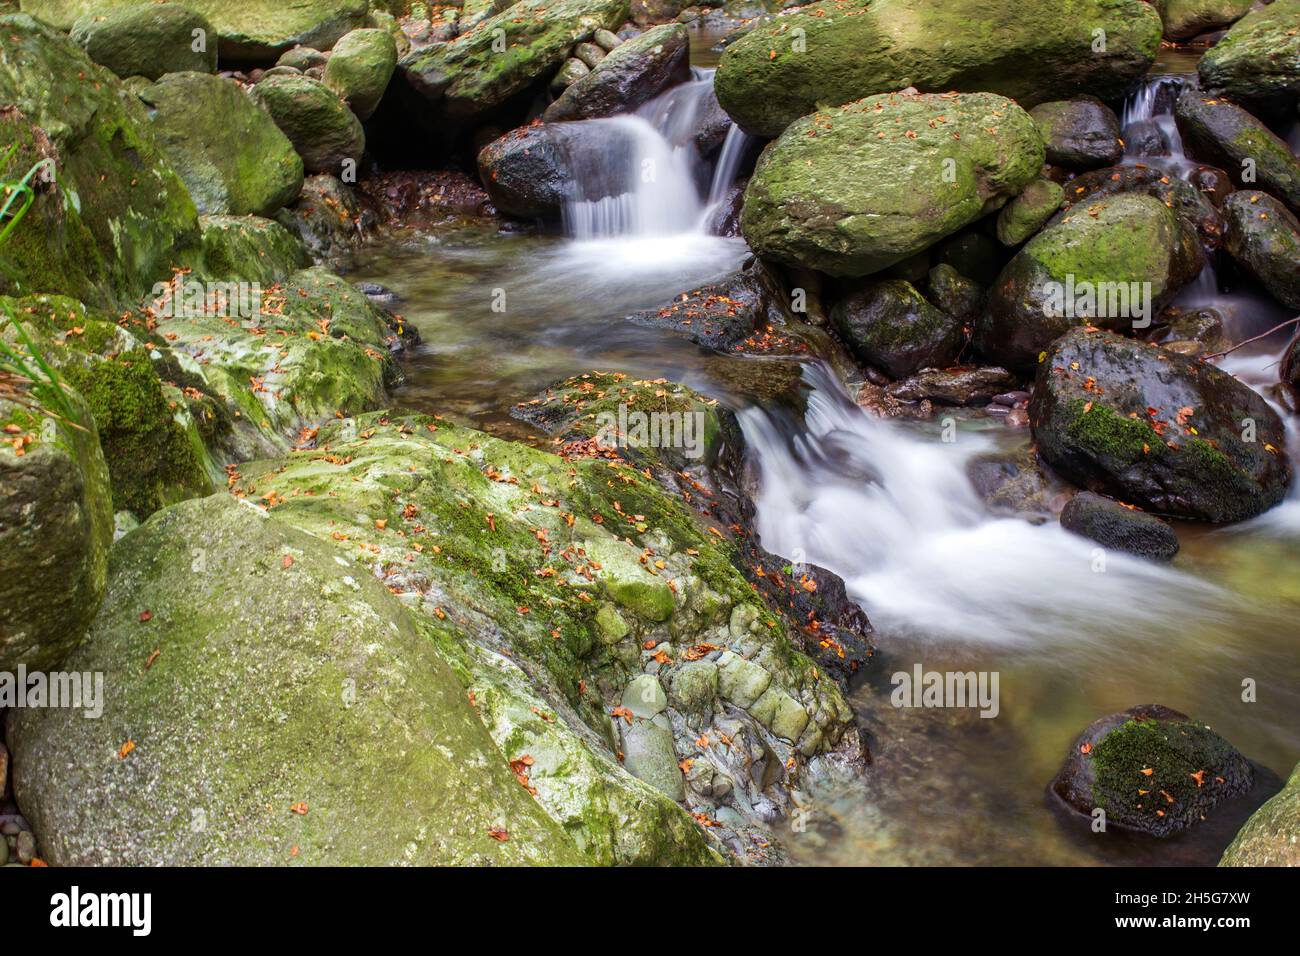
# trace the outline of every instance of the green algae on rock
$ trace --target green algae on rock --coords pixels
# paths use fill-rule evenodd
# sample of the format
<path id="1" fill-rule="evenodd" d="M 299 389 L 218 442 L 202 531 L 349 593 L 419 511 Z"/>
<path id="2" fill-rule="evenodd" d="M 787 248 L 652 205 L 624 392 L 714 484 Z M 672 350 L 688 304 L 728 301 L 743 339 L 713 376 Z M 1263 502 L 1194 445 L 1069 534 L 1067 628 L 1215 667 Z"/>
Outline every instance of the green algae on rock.
<path id="1" fill-rule="evenodd" d="M 0 419 L 5 441 L 0 443 L 0 670 L 13 673 L 20 666 L 42 671 L 57 668 L 82 641 L 104 594 L 109 549 L 113 534 L 112 499 L 108 472 L 90 410 L 77 392 L 65 389 L 63 402 L 51 398 L 45 386 L 21 385 L 14 397 L 0 397 Z M 0 299 L 0 339 L 13 348 L 20 342 L 7 314 L 17 318 L 43 351 L 52 347 L 15 302 Z M 64 403 L 76 413 L 71 419 L 63 416 Z"/>
<path id="2" fill-rule="evenodd" d="M 24 14 L 0 16 L 0 32 L 5 38 L 5 55 L 0 58 L 0 101 L 13 107 L 0 111 L 0 157 L 14 143 L 19 147 L 0 171 L 7 178 L 21 178 L 34 163 L 53 159 L 58 182 L 38 179 L 37 200 L 7 241 L 0 262 L 0 293 L 23 295 L 36 292 L 66 293 L 94 306 L 116 308 L 129 304 L 154 282 L 167 276 L 174 261 L 198 243 L 197 213 L 185 187 L 152 134 L 143 105 L 110 71 L 93 63 L 79 46 L 62 34 Z"/>
<path id="3" fill-rule="evenodd" d="M 1300 0 L 1275 0 L 1271 5 L 1250 12 L 1201 58 L 1198 68 L 1202 85 L 1208 90 L 1222 90 L 1229 95 L 1247 102 L 1293 102 L 1300 94 L 1300 33 L 1295 29 L 1300 20 Z"/>
<path id="4" fill-rule="evenodd" d="M 1077 812 L 1091 816 L 1098 810 L 1104 811 L 1106 824 L 1163 838 L 1172 836 L 1202 821 L 1222 803 L 1249 792 L 1255 775 L 1249 761 L 1217 733 L 1176 711 L 1154 704 L 1141 706 L 1097 720 L 1078 737 L 1052 785 L 1052 791 Z"/>
<path id="5" fill-rule="evenodd" d="M 974 345 L 985 358 L 1015 370 L 1029 370 L 1037 366 L 1042 350 L 1072 327 L 1085 324 L 1114 329 L 1127 329 L 1151 323 L 1161 306 L 1199 273 L 1204 259 L 1195 232 L 1159 200 L 1145 195 L 1126 193 L 1073 209 L 1027 243 L 997 278 L 975 330 Z"/>
<path id="6" fill-rule="evenodd" d="M 564 61 L 575 43 L 590 39 L 597 29 L 616 29 L 627 19 L 628 0 L 523 0 L 478 23 L 452 41 L 413 51 L 399 65 L 414 89 L 449 118 L 471 120 L 480 117 L 548 75 Z M 504 39 L 505 51 L 496 49 Z"/>
<path id="7" fill-rule="evenodd" d="M 1267 194 L 1254 191 L 1240 191 L 1229 196 L 1225 204 L 1225 217 L 1227 224 L 1224 246 L 1231 256 L 1257 278 L 1277 301 L 1290 308 L 1300 309 L 1300 220 L 1281 203 Z"/>
<path id="8" fill-rule="evenodd" d="M 1100 491 L 1158 514 L 1217 522 L 1239 521 L 1258 515 L 1283 500 L 1293 476 L 1284 445 L 1285 429 L 1278 415 L 1261 396 L 1216 366 L 1154 346 L 1096 330 L 1076 329 L 1058 339 L 1043 356 L 1030 405 L 1031 428 L 1041 456 L 1064 476 L 1083 488 Z"/>
<path id="9" fill-rule="evenodd" d="M 876 94 L 914 87 L 924 92 L 964 91 L 998 93 L 1028 105 L 1083 93 L 1115 99 L 1154 62 L 1161 35 L 1161 20 L 1153 8 L 1140 0 L 1061 0 L 1048 4 L 1027 4 L 1006 0 L 826 0 L 762 23 L 725 49 L 715 80 L 719 102 L 744 130 L 758 136 L 776 136 L 799 117 Z"/>
<path id="10" fill-rule="evenodd" d="M 1288 144 L 1247 111 L 1229 101 L 1189 89 L 1177 99 L 1175 111 L 1178 128 L 1195 154 L 1224 168 L 1242 188 L 1258 188 L 1285 202 L 1293 211 L 1300 212 L 1300 161 L 1292 152 Z"/>
<path id="11" fill-rule="evenodd" d="M 290 141 L 267 112 L 255 103 L 235 81 L 195 72 L 172 72 L 137 93 L 147 106 L 156 137 L 202 214 L 269 216 L 298 197 L 303 183 L 303 163 Z"/>
<path id="12" fill-rule="evenodd" d="M 143 76 L 153 81 L 165 74 L 194 71 L 210 74 L 217 71 L 217 36 L 207 19 L 187 6 L 169 3 L 139 3 L 82 16 L 72 26 L 70 38 L 83 47 L 91 59 L 122 77 Z"/>
<path id="13" fill-rule="evenodd" d="M 1300 764 L 1292 773 L 1283 790 L 1272 797 L 1252 815 L 1223 854 L 1219 866 L 1300 866 Z"/>
<path id="14" fill-rule="evenodd" d="M 366 120 L 374 113 L 387 89 L 397 63 L 397 46 L 390 31 L 370 28 L 352 31 L 339 40 L 325 66 L 324 83 L 344 99 L 359 119 Z"/>
<path id="15" fill-rule="evenodd" d="M 746 191 L 740 229 L 755 252 L 784 264 L 809 267 L 836 276 L 864 276 L 898 263 L 1002 206 L 1036 178 L 1045 158 L 1044 146 L 1034 121 L 1014 102 L 993 94 L 884 94 L 800 118 L 763 151 Z"/>
<path id="16" fill-rule="evenodd" d="M 163 510 L 115 548 L 107 595 L 89 639 L 68 666 L 106 674 L 102 717 L 93 721 L 70 709 L 22 710 L 9 723 L 9 742 L 24 759 L 15 766 L 15 791 L 54 865 L 357 865 L 576 864 L 583 859 L 573 844 L 512 777 L 456 679 L 398 601 L 365 568 L 327 542 L 302 534 L 224 493 Z"/>
<path id="17" fill-rule="evenodd" d="M 365 151 L 365 133 L 357 116 L 334 90 L 314 78 L 304 75 L 274 75 L 265 78 L 252 88 L 250 95 L 269 112 L 275 123 L 288 138 L 301 158 L 306 172 L 339 175 L 355 170 Z"/>
<path id="18" fill-rule="evenodd" d="M 240 467 L 236 493 L 269 505 L 271 516 L 332 543 L 343 554 L 357 555 L 452 648 L 446 652 L 471 690 L 506 695 L 491 706 L 493 731 L 512 761 L 545 747 L 547 784 L 535 783 L 543 806 L 590 851 L 621 862 L 647 862 L 666 851 L 662 837 L 641 826 L 614 839 L 610 819 L 644 803 L 679 828 L 683 821 L 625 773 L 645 773 L 651 786 L 664 787 L 664 739 L 620 770 L 616 757 L 626 730 L 639 740 L 650 731 L 619 716 L 624 690 L 637 676 L 670 672 L 677 664 L 727 652 L 765 676 L 770 692 L 752 713 L 740 700 L 725 708 L 723 694 L 699 710 L 690 730 L 673 718 L 668 742 L 680 763 L 714 763 L 730 781 L 726 799 L 685 789 L 687 807 L 705 815 L 734 802 L 755 832 L 769 832 L 745 807 L 758 800 L 789 806 L 785 786 L 759 789 L 744 768 L 751 759 L 792 784 L 823 761 L 849 759 L 857 736 L 840 690 L 792 646 L 780 617 L 766 610 L 731 560 L 731 545 L 701 528 L 693 514 L 633 466 L 602 454 L 589 458 L 582 442 L 562 458 L 422 416 L 373 414 L 321 428 L 314 449 Z M 747 762 L 734 764 L 731 753 L 697 743 L 712 727 L 732 738 Z M 672 852 L 703 863 L 713 857 L 700 842 L 687 841 Z M 583 793 L 600 796 L 590 815 L 578 800 Z M 733 830 L 718 835 L 740 847 Z"/>

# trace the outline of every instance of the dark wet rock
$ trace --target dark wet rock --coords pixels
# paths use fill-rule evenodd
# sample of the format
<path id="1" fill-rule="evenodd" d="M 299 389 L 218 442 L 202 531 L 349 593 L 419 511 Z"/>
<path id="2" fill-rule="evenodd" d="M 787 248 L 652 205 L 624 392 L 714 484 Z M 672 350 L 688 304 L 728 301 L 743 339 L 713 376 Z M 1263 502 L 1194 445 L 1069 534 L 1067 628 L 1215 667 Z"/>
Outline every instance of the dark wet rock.
<path id="1" fill-rule="evenodd" d="M 581 134 L 588 128 L 575 124 L 535 124 L 512 131 L 486 145 L 477 156 L 480 177 L 494 205 L 505 214 L 527 218 L 556 215 L 572 189 L 565 145 L 570 137 Z"/>
<path id="2" fill-rule="evenodd" d="M 729 188 L 709 222 L 709 232 L 715 235 L 732 238 L 741 236 L 740 219 L 748 177 L 739 180 Z"/>
<path id="3" fill-rule="evenodd" d="M 546 122 L 599 117 L 632 112 L 670 86 L 689 79 L 689 39 L 686 27 L 680 24 L 664 24 L 618 46 L 585 75 L 574 81 L 543 115 Z"/>
<path id="4" fill-rule="evenodd" d="M 1155 333 L 1150 340 L 1167 347 L 1172 343 L 1195 343 L 1204 347 L 1204 352 L 1218 351 L 1229 346 L 1222 315 L 1217 309 L 1207 308 L 1186 310 L 1171 306 L 1162 313 Z"/>
<path id="5" fill-rule="evenodd" d="M 1295 388 L 1300 390 L 1300 336 L 1292 340 L 1285 353 L 1281 365 L 1281 381 L 1289 384 Z"/>
<path id="6" fill-rule="evenodd" d="M 953 266 L 943 262 L 928 271 L 926 283 L 929 300 L 941 310 L 964 323 L 971 321 L 981 310 L 985 296 L 984 290 L 978 283 L 963 276 Z"/>
<path id="7" fill-rule="evenodd" d="M 628 320 L 636 324 L 669 329 L 685 335 L 704 347 L 721 351 L 732 351 L 756 333 L 757 327 L 779 316 L 779 308 L 775 305 L 772 285 L 760 266 L 756 264 L 717 283 L 679 294 L 661 308 L 641 311 L 628 316 Z"/>
<path id="8" fill-rule="evenodd" d="M 726 49 L 716 75 L 717 92 L 725 108 L 749 133 L 777 136 L 787 125 L 821 107 L 845 104 L 865 96 L 912 87 L 928 92 L 962 91 L 998 93 L 1029 105 L 1083 92 L 1109 98 L 1121 96 L 1130 81 L 1144 73 L 1156 55 L 1161 33 L 1160 19 L 1151 7 L 1136 0 L 1081 0 L 1068 6 L 1023 4 L 1007 0 L 947 0 L 940 5 L 925 0 L 828 0 L 764 22 Z M 1107 41 L 1104 53 L 1093 50 L 1093 30 L 1104 29 Z M 972 29 L 973 22 L 992 26 L 988 29 Z"/>
<path id="9" fill-rule="evenodd" d="M 1216 167 L 1201 164 L 1186 175 L 1187 181 L 1198 190 L 1217 208 L 1222 209 L 1226 200 L 1236 189 L 1235 185 L 1227 172 Z"/>
<path id="10" fill-rule="evenodd" d="M 1230 196 L 1225 205 L 1227 228 L 1224 247 L 1235 260 L 1258 279 L 1276 300 L 1289 308 L 1300 309 L 1300 222 L 1284 205 L 1265 193 L 1252 191 L 1239 191 Z"/>
<path id="11" fill-rule="evenodd" d="M 1060 525 L 1067 530 L 1096 542 L 1110 549 L 1160 561 L 1171 561 L 1179 549 L 1179 541 L 1172 527 L 1157 517 L 1131 508 L 1110 498 L 1084 491 L 1073 497 L 1061 512 Z"/>
<path id="12" fill-rule="evenodd" d="M 1127 155 L 1137 158 L 1149 158 L 1168 157 L 1170 153 L 1170 145 L 1158 124 L 1152 120 L 1138 120 L 1129 124 L 1123 129 L 1122 134 Z"/>
<path id="13" fill-rule="evenodd" d="M 1252 7 L 1254 0 L 1154 0 L 1153 4 L 1161 14 L 1165 38 L 1172 40 L 1186 40 L 1229 26 L 1244 16 Z"/>
<path id="14" fill-rule="evenodd" d="M 1219 865 L 1237 867 L 1244 866 L 1293 867 L 1300 866 L 1300 765 L 1297 765 L 1282 791 L 1271 798 L 1253 814 L 1224 853 Z"/>
<path id="15" fill-rule="evenodd" d="M 1198 67 L 1202 84 L 1208 89 L 1221 89 L 1231 96 L 1249 102 L 1294 102 L 1300 95 L 1300 36 L 1295 27 L 1300 20 L 1300 0 L 1276 0 L 1272 4 L 1249 14 L 1232 28 L 1201 60 Z"/>
<path id="16" fill-rule="evenodd" d="M 1201 271 L 1203 260 L 1197 237 L 1170 209 L 1152 197 L 1124 192 L 1086 207 L 1077 206 L 1029 242 L 1004 270 L 991 291 L 986 309 L 976 326 L 974 345 L 988 359 L 1016 371 L 1032 369 L 1038 364 L 1041 352 L 1070 328 L 1087 323 L 1111 329 L 1133 329 L 1152 322 L 1158 309 Z"/>
<path id="17" fill-rule="evenodd" d="M 1075 212 L 1089 209 L 1101 200 L 1125 193 L 1143 194 L 1156 198 L 1175 212 L 1182 220 L 1195 229 L 1204 244 L 1213 247 L 1219 245 L 1223 229 L 1222 217 L 1216 205 L 1205 192 L 1158 163 L 1121 166 L 1091 171 L 1068 181 L 1064 188 L 1064 208 L 1051 224 Z"/>
<path id="18" fill-rule="evenodd" d="M 1043 135 L 1047 148 L 1047 162 L 1072 169 L 1089 169 L 1113 165 L 1121 159 L 1124 152 L 1118 119 L 1111 109 L 1095 97 L 1082 97 L 1075 99 L 1043 103 L 1033 108 L 1030 113 Z"/>
<path id="19" fill-rule="evenodd" d="M 1037 176 L 1043 160 L 1043 146 L 1035 123 L 1016 103 L 992 94 L 939 95 L 885 94 L 803 117 L 763 151 L 749 184 L 741 221 L 745 238 L 758 254 L 784 264 L 812 268 L 837 276 L 862 276 L 883 270 L 920 252 L 1005 204 Z"/>
<path id="20" fill-rule="evenodd" d="M 998 513 L 1031 516 L 1041 519 L 1060 510 L 1063 499 L 1067 496 L 1066 485 L 1039 458 L 1032 448 L 1024 447 L 1012 453 L 996 452 L 977 456 L 968 463 L 966 471 L 974 489 L 990 508 Z M 1003 405 L 1009 415 L 1013 409 Z"/>
<path id="21" fill-rule="evenodd" d="M 717 101 L 716 94 L 710 89 L 700 109 L 699 125 L 694 137 L 694 141 L 701 157 L 709 158 L 721 148 L 733 123 Z"/>
<path id="22" fill-rule="evenodd" d="M 1179 97 L 1176 107 L 1176 117 L 1179 129 L 1189 147 L 1197 157 L 1224 168 L 1242 188 L 1262 190 L 1285 202 L 1293 211 L 1300 211 L 1300 163 L 1287 144 L 1259 120 L 1240 107 L 1222 98 L 1189 89 Z"/>
<path id="23" fill-rule="evenodd" d="M 1018 246 L 1036 234 L 1055 214 L 1064 200 L 1065 192 L 1060 185 L 1050 180 L 1040 178 L 1031 183 L 1014 199 L 1003 208 L 997 219 L 997 237 L 1006 246 Z"/>
<path id="24" fill-rule="evenodd" d="M 148 107 L 152 128 L 162 148 L 181 177 L 201 214 L 269 216 L 298 197 L 303 184 L 304 164 L 289 139 L 266 112 L 235 81 L 199 72 L 171 73 L 137 93 Z"/>
<path id="25" fill-rule="evenodd" d="M 972 366 L 952 369 L 925 369 L 910 377 L 887 388 L 888 394 L 897 399 L 909 402 L 928 400 L 939 404 L 955 406 L 972 406 L 985 404 L 1017 382 L 1016 378 L 1004 369 L 993 367 L 980 367 Z"/>
<path id="26" fill-rule="evenodd" d="M 217 65 L 217 35 L 204 15 L 179 4 L 155 3 L 105 9 L 101 7 L 81 17 L 73 24 L 70 35 L 72 40 L 84 48 L 91 59 L 122 77 L 144 76 L 154 81 L 164 74 L 193 71 L 215 74 Z M 196 51 L 194 31 L 202 31 L 204 38 L 203 49 Z"/>
<path id="27" fill-rule="evenodd" d="M 1106 825 L 1162 838 L 1172 836 L 1204 820 L 1221 804 L 1251 791 L 1255 772 L 1247 759 L 1215 732 L 1183 714 L 1152 703 L 1102 718 L 1089 726 L 1074 743 L 1050 789 L 1068 806 L 1090 818 L 1097 809 L 1105 810 Z"/>
<path id="28" fill-rule="evenodd" d="M 932 306 L 911 284 L 901 280 L 888 280 L 868 285 L 840 300 L 831 310 L 831 321 L 849 348 L 861 361 L 882 371 L 897 379 L 906 377 L 924 368 L 945 368 L 955 361 L 962 348 L 964 337 L 961 321 Z"/>
<path id="29" fill-rule="evenodd" d="M 580 52 L 572 52 L 575 43 L 587 43 L 597 29 L 616 29 L 627 13 L 627 0 L 522 0 L 447 42 L 416 49 L 398 65 L 413 89 L 432 106 L 436 114 L 449 120 L 471 122 L 480 119 L 555 71 L 571 54 L 585 60 Z M 509 56 L 502 56 L 494 47 L 502 31 L 510 39 Z M 604 51 L 592 42 L 593 57 L 604 56 Z"/>
<path id="30" fill-rule="evenodd" d="M 342 177 L 350 164 L 353 175 L 365 151 L 365 133 L 358 118 L 340 97 L 322 82 L 305 75 L 270 77 L 255 85 L 251 92 L 253 99 L 264 107 L 298 152 L 308 173 L 327 173 Z"/>
<path id="31" fill-rule="evenodd" d="M 1292 477 L 1284 442 L 1285 430 L 1280 418 L 1260 395 L 1218 368 L 1171 351 L 1104 332 L 1075 329 L 1053 343 L 1040 367 L 1029 411 L 1040 453 L 1065 477 L 1086 489 L 1103 492 L 1158 514 L 1220 522 L 1243 520 L 1259 514 L 1283 500 Z"/>

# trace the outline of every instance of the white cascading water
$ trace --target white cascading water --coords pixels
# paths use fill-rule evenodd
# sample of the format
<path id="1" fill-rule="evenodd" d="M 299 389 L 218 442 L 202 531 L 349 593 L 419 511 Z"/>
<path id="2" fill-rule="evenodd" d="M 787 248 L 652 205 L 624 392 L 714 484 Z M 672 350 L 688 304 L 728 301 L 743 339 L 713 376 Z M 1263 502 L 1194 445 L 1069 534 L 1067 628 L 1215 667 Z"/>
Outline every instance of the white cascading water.
<path id="1" fill-rule="evenodd" d="M 748 139 L 735 125 L 730 126 L 704 194 L 699 186 L 708 172 L 696 146 L 694 137 L 707 117 L 714 71 L 695 67 L 690 81 L 669 89 L 631 114 L 590 121 L 608 132 L 601 148 L 573 154 L 568 159 L 577 194 L 562 210 L 567 234 L 579 240 L 708 235 L 710 219 L 735 179 Z"/>
<path id="2" fill-rule="evenodd" d="M 1047 645 L 1059 642 L 1085 643 L 1100 633 L 1153 636 L 1174 629 L 1190 615 L 1202 620 L 1226 619 L 1232 599 L 1225 591 L 1171 568 L 1109 552 L 1099 570 L 1095 544 L 1064 531 L 1054 522 L 1037 527 L 1022 519 L 991 516 L 964 472 L 967 461 L 990 446 L 976 433 L 961 432 L 956 442 L 944 444 L 937 429 L 928 433 L 873 418 L 853 403 L 828 368 L 812 364 L 804 374 L 811 391 L 802 429 L 759 407 L 740 413 L 741 426 L 761 473 L 756 524 L 763 546 L 774 553 L 829 568 L 842 576 L 877 627 L 895 633 L 967 641 Z"/>

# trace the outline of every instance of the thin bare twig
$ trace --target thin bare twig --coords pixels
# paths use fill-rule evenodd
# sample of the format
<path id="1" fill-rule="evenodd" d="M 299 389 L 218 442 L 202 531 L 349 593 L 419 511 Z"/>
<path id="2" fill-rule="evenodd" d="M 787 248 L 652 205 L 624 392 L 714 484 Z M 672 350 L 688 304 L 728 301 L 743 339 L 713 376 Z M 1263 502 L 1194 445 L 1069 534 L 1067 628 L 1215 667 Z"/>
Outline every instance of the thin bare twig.
<path id="1" fill-rule="evenodd" d="M 1286 321 L 1261 334 L 1245 340 L 1223 351 L 1202 356 L 1202 360 L 1208 360 L 1225 356 L 1249 344 L 1266 338 L 1286 327 L 1300 323 L 1300 316 Z"/>

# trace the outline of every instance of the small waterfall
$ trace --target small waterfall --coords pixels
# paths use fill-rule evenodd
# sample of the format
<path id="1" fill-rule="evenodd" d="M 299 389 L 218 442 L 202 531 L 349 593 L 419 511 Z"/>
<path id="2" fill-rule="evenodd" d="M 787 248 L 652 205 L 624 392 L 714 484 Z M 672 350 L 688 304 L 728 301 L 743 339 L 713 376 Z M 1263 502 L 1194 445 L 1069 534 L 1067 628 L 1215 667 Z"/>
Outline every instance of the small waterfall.
<path id="1" fill-rule="evenodd" d="M 706 233 L 714 210 L 725 198 L 749 146 L 749 138 L 722 115 L 712 94 L 713 70 L 694 68 L 691 80 L 671 88 L 632 114 L 589 121 L 602 135 L 582 139 L 570 147 L 569 166 L 574 182 L 574 196 L 562 210 L 566 233 L 578 240 L 666 237 Z M 697 143 L 721 117 L 727 128 L 714 170 L 710 171 Z"/>
<path id="2" fill-rule="evenodd" d="M 1145 77 L 1139 88 L 1126 101 L 1122 111 L 1121 122 L 1126 148 L 1126 162 L 1133 162 L 1151 158 L 1158 158 L 1173 171 L 1182 175 L 1195 165 L 1187 156 L 1174 116 L 1174 106 L 1180 94 L 1195 82 L 1190 74 L 1166 74 Z M 1151 153 L 1153 135 L 1158 135 L 1161 142 L 1158 153 Z"/>
<path id="3" fill-rule="evenodd" d="M 1077 646 L 1103 634 L 1165 633 L 1190 617 L 1220 618 L 1228 601 L 1219 589 L 1167 567 L 1109 553 L 1105 573 L 1097 573 L 1094 543 L 1066 532 L 1053 522 L 1037 527 L 1024 520 L 991 516 L 964 472 L 969 459 L 990 449 L 990 441 L 975 432 L 960 432 L 956 442 L 943 442 L 938 429 L 916 429 L 874 419 L 854 404 L 825 366 L 811 365 L 804 374 L 811 389 L 802 421 L 787 411 L 749 408 L 738 415 L 748 447 L 757 458 L 761 487 L 757 500 L 757 527 L 763 547 L 793 560 L 824 566 L 840 574 L 878 628 L 968 642 L 1039 645 L 1067 642 Z"/>

